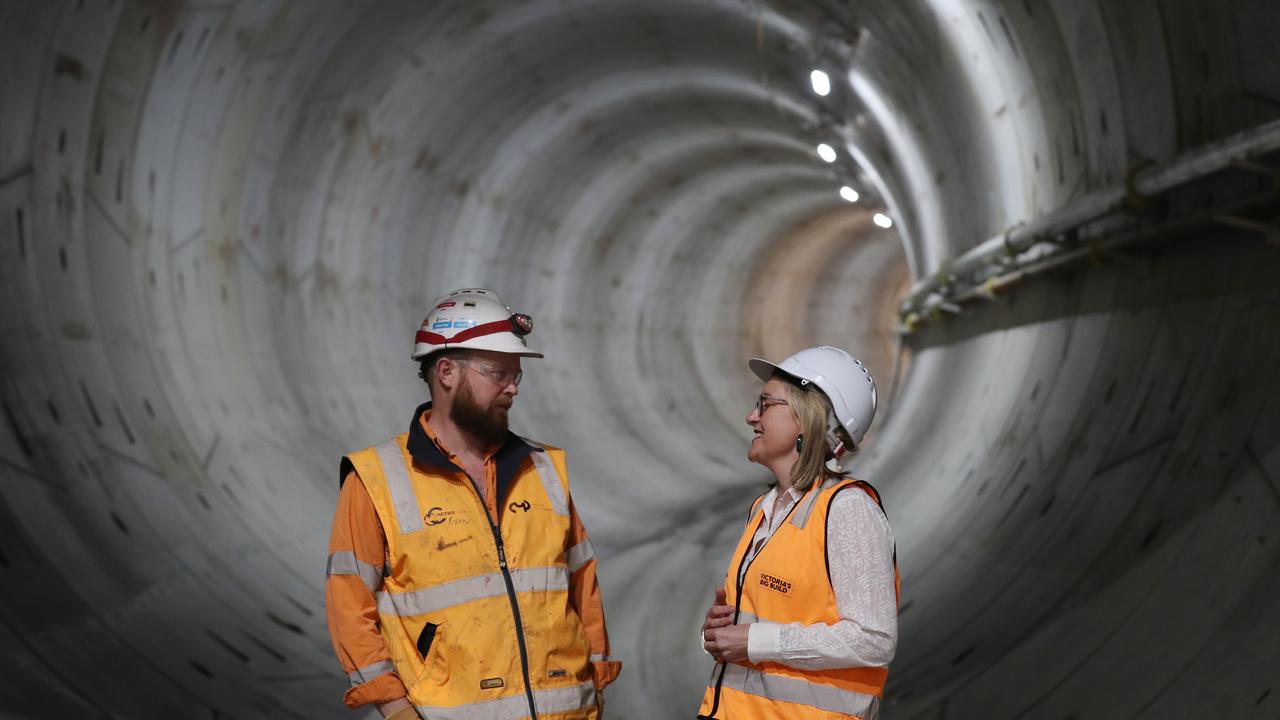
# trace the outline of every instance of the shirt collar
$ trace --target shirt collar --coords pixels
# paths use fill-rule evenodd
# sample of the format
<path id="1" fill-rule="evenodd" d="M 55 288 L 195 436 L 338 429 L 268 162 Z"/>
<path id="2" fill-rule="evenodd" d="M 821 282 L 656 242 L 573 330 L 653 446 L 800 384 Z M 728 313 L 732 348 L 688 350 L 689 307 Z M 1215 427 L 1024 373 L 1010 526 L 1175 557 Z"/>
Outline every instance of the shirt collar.
<path id="1" fill-rule="evenodd" d="M 794 486 L 787 488 L 787 493 L 792 500 L 798 500 L 805 494 Z M 778 491 L 778 486 L 774 483 L 766 494 L 764 499 L 770 501 L 776 499 Z"/>
<path id="2" fill-rule="evenodd" d="M 773 514 L 773 504 L 777 497 L 778 493 L 778 486 L 775 484 L 770 488 L 761 501 L 761 509 L 767 522 L 771 522 Z M 783 510 L 784 514 L 803 497 L 804 493 L 793 486 L 787 489 L 787 493 L 788 499 Z"/>
<path id="3" fill-rule="evenodd" d="M 456 462 L 456 456 L 442 444 L 426 422 L 430 415 L 432 403 L 428 402 L 417 407 L 410 425 L 407 449 L 415 461 L 428 466 L 459 472 L 464 472 Z M 543 450 L 530 444 L 509 430 L 506 438 L 486 460 L 497 462 L 499 481 L 512 474 L 522 460 L 532 452 Z"/>

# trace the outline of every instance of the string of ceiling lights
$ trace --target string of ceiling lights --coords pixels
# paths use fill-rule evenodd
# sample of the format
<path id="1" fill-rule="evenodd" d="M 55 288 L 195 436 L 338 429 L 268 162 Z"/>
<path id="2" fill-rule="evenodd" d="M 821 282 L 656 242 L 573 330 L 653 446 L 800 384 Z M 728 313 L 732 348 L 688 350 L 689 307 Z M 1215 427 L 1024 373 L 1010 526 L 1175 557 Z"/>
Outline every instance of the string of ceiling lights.
<path id="1" fill-rule="evenodd" d="M 821 69 L 813 69 L 810 74 L 810 79 L 813 92 L 820 97 L 825 97 L 830 94 L 832 87 L 829 75 Z M 838 154 L 835 148 L 826 143 L 819 143 L 816 148 L 819 158 L 828 164 L 833 163 L 838 159 Z M 853 188 L 847 185 L 842 185 L 839 190 L 840 197 L 850 203 L 856 204 L 860 198 L 860 194 Z M 887 229 L 893 227 L 893 220 L 883 212 L 875 212 L 872 219 L 875 225 L 883 229 Z"/>

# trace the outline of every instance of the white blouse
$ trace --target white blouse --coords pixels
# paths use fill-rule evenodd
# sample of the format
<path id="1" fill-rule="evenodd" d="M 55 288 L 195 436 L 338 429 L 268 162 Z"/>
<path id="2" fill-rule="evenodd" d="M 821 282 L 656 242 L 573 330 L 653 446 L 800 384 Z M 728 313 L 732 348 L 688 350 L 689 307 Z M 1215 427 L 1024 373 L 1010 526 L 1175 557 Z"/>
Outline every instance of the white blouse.
<path id="1" fill-rule="evenodd" d="M 881 508 L 867 492 L 848 490 L 838 494 L 831 504 L 827 528 L 827 541 L 830 578 L 841 619 L 833 625 L 791 623 L 786 625 L 764 622 L 751 623 L 748 635 L 748 661 L 755 663 L 770 661 L 801 669 L 815 670 L 855 667 L 885 667 L 894 658 L 897 640 L 897 604 L 893 563 L 894 543 L 891 529 Z M 778 493 L 775 486 L 762 499 L 764 520 L 751 542 L 744 569 L 762 546 L 761 540 L 771 537 L 803 494 L 791 488 L 776 517 L 773 508 Z"/>

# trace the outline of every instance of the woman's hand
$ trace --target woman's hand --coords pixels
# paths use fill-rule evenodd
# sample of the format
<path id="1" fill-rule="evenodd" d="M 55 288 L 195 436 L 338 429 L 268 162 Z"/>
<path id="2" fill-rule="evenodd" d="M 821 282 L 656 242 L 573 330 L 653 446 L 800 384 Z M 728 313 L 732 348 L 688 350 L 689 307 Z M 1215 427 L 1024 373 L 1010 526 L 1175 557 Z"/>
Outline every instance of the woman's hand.
<path id="1" fill-rule="evenodd" d="M 716 589 L 715 601 L 708 611 L 702 629 L 704 649 L 718 662 L 739 662 L 747 659 L 747 640 L 749 625 L 733 625 L 734 607 L 726 604 L 726 594 L 723 588 Z"/>
<path id="2" fill-rule="evenodd" d="M 704 631 L 704 647 L 718 662 L 729 663 L 737 663 L 747 661 L 748 657 L 747 647 L 750 624 L 729 625 L 715 629 Z"/>
<path id="3" fill-rule="evenodd" d="M 727 626 L 733 623 L 732 617 L 735 611 L 734 607 L 726 604 L 726 591 L 722 588 L 718 588 L 715 593 L 715 599 L 706 616 L 702 630 L 705 643 L 707 639 L 707 634 L 709 630 Z"/>

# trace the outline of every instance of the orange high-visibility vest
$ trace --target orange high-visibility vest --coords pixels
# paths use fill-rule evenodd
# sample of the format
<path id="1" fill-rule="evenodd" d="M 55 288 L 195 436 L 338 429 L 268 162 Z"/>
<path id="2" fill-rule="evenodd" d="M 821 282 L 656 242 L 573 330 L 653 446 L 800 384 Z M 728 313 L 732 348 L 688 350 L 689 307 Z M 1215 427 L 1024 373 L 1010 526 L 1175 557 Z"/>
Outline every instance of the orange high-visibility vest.
<path id="1" fill-rule="evenodd" d="M 729 567 L 725 585 L 727 602 L 736 606 L 735 625 L 756 622 L 816 624 L 833 624 L 841 620 L 829 577 L 826 550 L 828 507 L 837 493 L 854 488 L 865 491 L 880 504 L 879 494 L 866 482 L 849 479 L 816 484 L 799 501 L 742 574 L 740 570 L 752 540 L 764 518 L 758 498 Z M 753 663 L 717 664 L 703 698 L 698 717 L 728 720 L 787 720 L 797 718 L 824 720 L 877 717 L 888 668 L 861 667 L 823 670 L 800 670 L 775 662 Z M 899 583 L 895 558 L 895 591 Z"/>
<path id="2" fill-rule="evenodd" d="M 476 487 L 467 479 L 414 462 L 407 448 L 407 433 L 347 456 L 367 490 L 387 538 L 387 571 L 377 598 L 381 634 L 410 701 L 424 718 L 446 720 L 497 719 L 596 720 L 598 713 L 588 642 L 580 618 L 569 602 L 568 585 L 573 554 L 564 455 L 558 448 L 535 449 L 522 464 L 504 500 L 510 502 L 496 527 Z"/>

